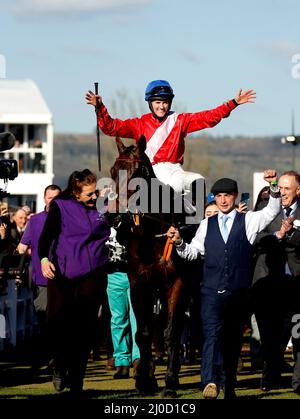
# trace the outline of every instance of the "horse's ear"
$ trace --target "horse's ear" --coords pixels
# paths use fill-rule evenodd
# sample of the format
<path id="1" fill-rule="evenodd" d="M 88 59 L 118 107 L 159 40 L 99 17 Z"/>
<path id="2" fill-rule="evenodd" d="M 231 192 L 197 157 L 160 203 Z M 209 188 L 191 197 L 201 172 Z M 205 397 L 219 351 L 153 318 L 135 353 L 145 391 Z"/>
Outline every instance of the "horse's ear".
<path id="1" fill-rule="evenodd" d="M 124 145 L 122 141 L 118 135 L 116 138 L 116 142 L 119 153 L 120 154 L 124 151 L 126 147 Z"/>
<path id="2" fill-rule="evenodd" d="M 144 135 L 141 135 L 141 136 L 138 141 L 138 148 L 141 154 L 145 152 L 146 148 L 146 143 L 147 145 L 146 139 Z"/>

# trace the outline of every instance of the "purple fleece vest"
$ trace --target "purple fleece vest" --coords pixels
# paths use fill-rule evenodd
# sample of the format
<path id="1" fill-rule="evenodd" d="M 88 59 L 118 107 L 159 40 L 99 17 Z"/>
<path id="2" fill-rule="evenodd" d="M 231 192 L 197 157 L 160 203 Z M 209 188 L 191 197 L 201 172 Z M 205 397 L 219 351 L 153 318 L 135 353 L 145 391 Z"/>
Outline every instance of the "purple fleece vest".
<path id="1" fill-rule="evenodd" d="M 39 213 L 32 216 L 29 221 L 20 242 L 25 245 L 30 246 L 31 250 L 32 268 L 32 279 L 35 284 L 39 286 L 47 286 L 48 281 L 43 275 L 41 271 L 41 265 L 39 256 L 38 251 L 38 242 L 42 231 L 44 226 L 47 215 L 47 211 L 43 211 Z"/>
<path id="2" fill-rule="evenodd" d="M 53 260 L 58 266 L 61 275 L 68 279 L 75 279 L 87 274 L 92 271 L 105 265 L 108 261 L 105 243 L 110 235 L 110 227 L 104 219 L 99 217 L 98 211 L 87 207 L 81 203 L 71 199 L 64 200 L 56 198 L 55 202 L 59 206 L 61 214 L 61 232 L 56 242 L 52 248 Z"/>

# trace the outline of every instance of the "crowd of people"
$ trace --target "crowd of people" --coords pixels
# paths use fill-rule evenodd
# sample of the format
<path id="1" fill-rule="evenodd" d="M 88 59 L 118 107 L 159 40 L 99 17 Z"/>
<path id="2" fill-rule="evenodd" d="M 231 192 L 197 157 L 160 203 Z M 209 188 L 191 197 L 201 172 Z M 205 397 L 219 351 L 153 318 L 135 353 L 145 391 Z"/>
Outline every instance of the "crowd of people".
<path id="1" fill-rule="evenodd" d="M 53 371 L 53 386 L 59 392 L 68 387 L 72 396 L 82 393 L 83 381 L 86 367 L 91 350 L 96 361 L 101 343 L 97 336 L 104 334 L 108 358 L 107 369 L 115 370 L 114 379 L 129 378 L 129 370 L 139 358 L 139 350 L 135 342 L 136 323 L 130 300 L 129 285 L 125 260 L 115 260 L 113 253 L 108 261 L 112 242 L 116 245 L 116 240 L 106 218 L 101 216 L 96 208 L 96 201 L 100 193 L 96 188 L 97 178 L 89 169 L 73 172 L 70 176 L 65 190 L 54 184 L 47 186 L 44 191 L 45 210 L 36 214 L 28 213 L 28 207 L 16 208 L 11 218 L 6 205 L 2 205 L 2 222 L 1 247 L 3 255 L 22 254 L 27 253 L 31 258 L 30 278 L 22 282 L 21 278 L 16 278 L 19 287 L 25 286 L 31 288 L 33 295 L 33 305 L 38 327 L 37 334 L 31 335 L 31 358 L 32 366 L 36 371 L 47 364 Z M 99 317 L 104 318 L 100 324 Z"/>
<path id="2" fill-rule="evenodd" d="M 182 336 L 183 346 L 200 337 L 201 383 L 204 398 L 215 399 L 223 389 L 226 400 L 235 398 L 236 376 L 245 325 L 250 324 L 250 315 L 255 314 L 260 340 L 260 353 L 263 363 L 261 390 L 266 391 L 279 387 L 284 366 L 284 351 L 292 336 L 295 362 L 291 384 L 294 392 L 300 394 L 300 339 L 292 331 L 292 317 L 299 312 L 300 262 L 300 175 L 294 171 L 287 171 L 279 177 L 274 169 L 264 171 L 264 179 L 270 184 L 259 193 L 253 212 L 245 203 L 238 205 L 238 182 L 229 178 L 218 179 L 212 186 L 199 227 L 190 243 L 185 243 L 174 225 L 165 233 L 174 244 L 173 250 L 188 263 L 199 258 L 203 261 L 201 269 L 195 273 L 194 284 L 190 287 L 189 326 L 193 325 L 187 336 Z M 81 395 L 89 355 L 92 348 L 96 351 L 95 338 L 99 317 L 107 307 L 111 324 L 106 337 L 111 343 L 110 359 L 114 359 L 115 379 L 127 379 L 139 358 L 139 348 L 135 341 L 136 321 L 131 305 L 130 286 L 126 269 L 126 250 L 118 243 L 116 233 L 109 223 L 107 212 L 96 207 L 97 198 L 104 192 L 97 190 L 97 177 L 88 169 L 73 172 L 69 177 L 67 186 L 63 191 L 56 185 L 49 185 L 45 190 L 45 211 L 35 215 L 28 215 L 28 208 L 18 208 L 9 220 L 7 209 L 1 206 L 0 247 L 1 253 L 30 253 L 32 260 L 32 282 L 35 287 L 35 310 L 40 317 L 41 351 L 48 351 L 52 361 L 54 387 L 58 392 L 68 388 L 73 395 Z M 145 97 L 151 112 L 141 117 L 123 121 L 110 116 L 100 96 L 90 91 L 86 94 L 87 103 L 96 107 L 98 125 L 105 134 L 138 140 L 143 136 L 147 142 L 146 153 L 159 180 L 173 187 L 176 193 L 189 193 L 193 182 L 204 177 L 183 170 L 184 138 L 188 133 L 216 125 L 239 105 L 255 101 L 255 92 L 239 90 L 234 98 L 214 109 L 193 114 L 176 114 L 170 110 L 175 93 L 166 80 L 155 80 L 146 87 Z M 157 300 L 154 313 L 158 315 L 165 310 Z M 165 349 L 156 340 L 157 351 L 163 358 Z M 162 333 L 158 326 L 156 338 Z"/>
<path id="3" fill-rule="evenodd" d="M 253 212 L 243 205 L 237 205 L 238 187 L 236 180 L 223 178 L 214 183 L 205 210 L 204 218 L 191 242 L 184 244 L 176 227 L 171 227 L 166 234 L 174 241 L 175 251 L 189 262 L 199 257 L 203 259 L 203 272 L 197 272 L 191 298 L 199 293 L 198 305 L 189 314 L 189 324 L 197 324 L 183 340 L 183 345 L 202 337 L 198 348 L 201 365 L 201 386 L 205 398 L 216 398 L 222 388 L 226 399 L 235 397 L 236 374 L 245 326 L 250 324 L 250 318 L 253 312 L 258 326 L 262 364 L 261 391 L 268 391 L 281 386 L 282 373 L 285 367 L 284 356 L 288 342 L 292 338 L 295 360 L 292 378 L 292 387 L 296 394 L 300 392 L 299 355 L 299 339 L 292 336 L 292 316 L 298 312 L 300 234 L 296 224 L 300 216 L 299 202 L 300 175 L 293 171 L 284 172 L 278 179 L 275 170 L 266 170 L 264 176 L 271 184 L 260 193 Z M 71 173 L 67 187 L 63 192 L 58 185 L 50 185 L 44 190 L 45 210 L 37 214 L 28 214 L 28 208 L 18 208 L 10 220 L 5 206 L 1 206 L 3 231 L 1 235 L 1 250 L 7 254 L 14 252 L 31 254 L 32 264 L 32 285 L 34 289 L 34 304 L 39 326 L 39 339 L 33 341 L 33 361 L 51 360 L 53 368 L 53 385 L 58 392 L 67 387 L 75 394 L 81 393 L 87 363 L 97 328 L 103 327 L 97 323 L 99 310 L 106 300 L 110 314 L 111 328 L 106 330 L 112 340 L 114 379 L 126 379 L 130 377 L 130 369 L 139 358 L 139 349 L 135 341 L 136 323 L 130 300 L 130 287 L 126 270 L 126 249 L 117 252 L 116 231 L 110 227 L 105 216 L 96 209 L 95 204 L 100 192 L 96 188 L 96 176 L 87 169 Z M 164 355 L 162 346 L 160 362 Z M 198 362 L 194 356 L 191 362 Z"/>

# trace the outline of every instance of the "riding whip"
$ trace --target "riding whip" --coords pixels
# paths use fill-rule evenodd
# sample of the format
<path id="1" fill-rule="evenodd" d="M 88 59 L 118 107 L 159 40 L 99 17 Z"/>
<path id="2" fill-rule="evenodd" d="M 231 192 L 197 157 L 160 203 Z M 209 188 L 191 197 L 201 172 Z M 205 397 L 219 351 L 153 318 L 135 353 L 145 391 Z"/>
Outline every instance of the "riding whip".
<path id="1" fill-rule="evenodd" d="M 98 99 L 97 99 L 95 108 L 96 112 L 96 118 L 97 136 L 97 151 L 98 165 L 98 169 L 100 173 L 101 171 L 101 158 L 100 139 L 100 131 L 98 123 L 98 112 L 99 106 Z M 98 95 L 98 82 L 96 82 L 94 83 L 95 89 L 95 95 Z"/>

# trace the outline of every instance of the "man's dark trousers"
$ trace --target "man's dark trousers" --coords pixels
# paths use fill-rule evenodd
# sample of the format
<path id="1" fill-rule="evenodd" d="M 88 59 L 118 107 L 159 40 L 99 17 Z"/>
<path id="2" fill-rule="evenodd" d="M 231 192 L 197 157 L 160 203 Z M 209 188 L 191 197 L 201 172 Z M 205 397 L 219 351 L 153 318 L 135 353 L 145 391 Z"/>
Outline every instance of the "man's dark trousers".
<path id="1" fill-rule="evenodd" d="M 203 287 L 201 288 L 201 313 L 204 338 L 201 367 L 201 381 L 203 389 L 207 383 L 214 383 L 219 387 L 225 387 L 225 392 L 233 391 L 235 386 L 237 365 L 242 343 L 243 331 L 247 319 L 248 311 L 248 290 L 240 290 L 233 293 L 227 290 L 222 292 Z"/>

